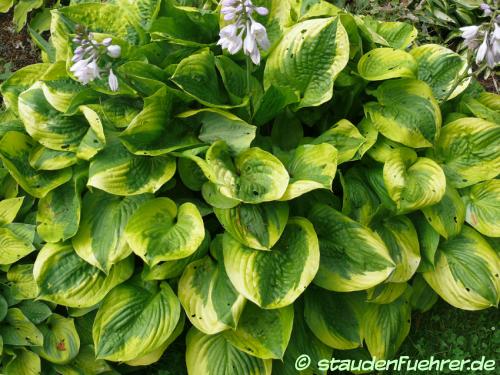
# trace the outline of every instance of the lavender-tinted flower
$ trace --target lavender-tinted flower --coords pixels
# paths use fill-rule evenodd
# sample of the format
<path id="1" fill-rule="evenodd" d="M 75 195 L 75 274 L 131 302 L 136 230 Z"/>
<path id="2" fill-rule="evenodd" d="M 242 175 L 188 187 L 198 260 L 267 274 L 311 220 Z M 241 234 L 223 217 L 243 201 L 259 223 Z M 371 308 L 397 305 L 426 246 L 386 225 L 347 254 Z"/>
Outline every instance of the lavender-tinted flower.
<path id="1" fill-rule="evenodd" d="M 111 63 L 106 62 L 106 56 L 113 58 L 118 58 L 121 54 L 121 46 L 112 44 L 112 38 L 106 38 L 100 43 L 95 40 L 93 34 L 88 32 L 80 27 L 77 30 L 77 36 L 72 40 L 76 45 L 72 59 L 73 64 L 70 69 L 79 82 L 85 85 L 95 80 L 101 78 L 101 74 L 108 74 L 108 85 L 112 91 L 118 91 L 118 79 L 111 69 Z"/>
<path id="2" fill-rule="evenodd" d="M 479 26 L 478 26 L 472 25 L 474 26 L 469 26 L 461 27 L 460 30 L 462 33 L 461 35 L 463 39 L 469 40 L 475 38 L 479 30 Z"/>
<path id="3" fill-rule="evenodd" d="M 250 57 L 253 63 L 257 65 L 260 63 L 261 56 L 259 48 L 266 51 L 270 46 L 266 29 L 263 25 L 253 19 L 252 15 L 254 12 L 260 15 L 264 16 L 268 14 L 268 10 L 264 7 L 258 7 L 254 5 L 251 0 L 223 0 L 221 3 L 221 13 L 226 21 L 234 21 L 220 30 L 218 45 L 225 49 L 231 54 L 235 54 L 242 50 L 246 55 Z"/>
<path id="4" fill-rule="evenodd" d="M 488 48 L 488 33 L 486 33 L 484 37 L 484 39 L 477 51 L 476 54 L 476 64 L 480 64 L 484 59 L 486 55 Z"/>
<path id="5" fill-rule="evenodd" d="M 483 16 L 486 17 L 490 16 L 492 13 L 493 12 L 491 8 L 488 4 L 484 3 L 483 2 L 480 6 L 480 9 L 483 10 Z"/>

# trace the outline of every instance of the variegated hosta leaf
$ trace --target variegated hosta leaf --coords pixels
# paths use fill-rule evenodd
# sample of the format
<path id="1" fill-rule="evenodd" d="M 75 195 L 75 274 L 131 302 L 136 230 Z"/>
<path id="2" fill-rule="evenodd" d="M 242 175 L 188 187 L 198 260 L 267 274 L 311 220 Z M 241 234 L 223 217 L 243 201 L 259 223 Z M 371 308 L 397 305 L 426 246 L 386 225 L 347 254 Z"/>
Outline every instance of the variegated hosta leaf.
<path id="1" fill-rule="evenodd" d="M 89 127 L 88 123 L 84 117 L 80 115 L 67 116 L 57 110 L 49 104 L 44 95 L 42 88 L 35 86 L 24 92 L 19 97 L 19 115 L 25 126 L 26 130 L 31 137 L 47 148 L 60 151 L 75 151 L 83 138 Z"/>
<path id="2" fill-rule="evenodd" d="M 413 310 L 417 310 L 423 313 L 431 309 L 438 300 L 438 295 L 434 291 L 427 283 L 421 274 L 417 274 L 413 281 L 412 285 L 411 304 Z"/>
<path id="3" fill-rule="evenodd" d="M 66 240 L 73 237 L 79 229 L 81 213 L 81 192 L 83 188 L 84 180 L 85 175 L 75 172 L 73 179 L 61 186 L 51 191 L 44 197 L 39 200 L 36 219 L 37 225 L 37 232 L 44 241 L 54 243 Z"/>
<path id="4" fill-rule="evenodd" d="M 51 67 L 52 64 L 46 63 L 29 65 L 20 69 L 15 72 L 6 80 L 2 84 L 0 90 L 4 101 L 7 108 L 11 109 L 14 113 L 18 114 L 18 99 L 19 95 L 33 85 L 44 73 L 47 69 Z"/>
<path id="5" fill-rule="evenodd" d="M 40 251 L 34 264 L 33 274 L 40 289 L 40 299 L 71 307 L 81 308 L 94 306 L 101 301 L 112 288 L 128 279 L 132 275 L 134 266 L 132 256 L 113 266 L 108 275 L 88 263 L 78 256 L 70 244 L 48 244 Z"/>
<path id="6" fill-rule="evenodd" d="M 191 55 L 180 62 L 177 66 L 171 80 L 187 94 L 202 104 L 209 107 L 228 108 L 233 107 L 229 102 L 227 93 L 219 82 L 215 64 L 215 59 L 213 53 L 206 48 L 197 53 Z"/>
<path id="7" fill-rule="evenodd" d="M 219 187 L 218 191 L 224 196 L 236 200 L 253 204 L 271 201 L 280 199 L 284 194 L 289 182 L 289 175 L 285 168 L 278 158 L 271 154 L 261 149 L 256 147 L 248 149 L 240 153 L 233 162 L 228 146 L 224 142 L 220 141 L 214 143 L 207 152 L 206 157 L 206 162 L 208 166 L 208 171 L 204 169 L 208 179 Z"/>
<path id="8" fill-rule="evenodd" d="M 0 201 L 0 225 L 4 226 L 3 225 L 12 223 L 16 217 L 24 201 L 24 197 L 17 197 L 15 198 L 11 198 Z"/>
<path id="9" fill-rule="evenodd" d="M 3 265 L 12 264 L 36 250 L 33 244 L 35 236 L 35 227 L 28 224 L 15 223 L 13 224 L 7 224 L 1 227 L 0 228 L 0 264 Z"/>
<path id="10" fill-rule="evenodd" d="M 500 172 L 500 137 L 500 125 L 489 122 L 481 119 L 468 117 L 470 118 L 462 118 L 452 122 L 443 127 L 442 131 L 433 153 L 433 158 L 442 165 L 449 183 L 456 188 L 461 188 L 473 185 L 479 182 L 495 178 Z"/>
<path id="11" fill-rule="evenodd" d="M 452 99 L 464 91 L 470 83 L 470 79 L 464 80 L 456 88 L 455 85 L 467 68 L 467 60 L 453 51 L 443 46 L 436 44 L 425 44 L 412 49 L 410 53 L 416 60 L 418 64 L 418 73 L 417 78 L 427 83 L 431 88 L 435 98 L 439 101 Z"/>
<path id="12" fill-rule="evenodd" d="M 80 348 L 80 339 L 75 327 L 73 319 L 64 317 L 58 314 L 52 314 L 48 319 L 46 323 L 39 326 L 39 328 L 43 335 L 43 346 L 33 348 L 33 351 L 40 355 L 43 358 L 52 363 L 59 364 L 63 364 L 67 363 L 76 357 Z"/>
<path id="13" fill-rule="evenodd" d="M 141 286 L 131 282 L 116 286 L 105 298 L 95 318 L 92 332 L 97 358 L 115 361 L 128 361 L 140 357 L 160 347 L 174 331 L 180 318 L 181 308 L 179 301 L 169 285 L 164 282 L 158 286 L 152 285 Z"/>
<path id="14" fill-rule="evenodd" d="M 425 271 L 429 269 L 433 269 L 435 265 L 435 256 L 440 240 L 440 235 L 429 223 L 421 212 L 416 212 L 411 217 L 413 223 L 416 229 L 418 237 L 418 241 L 420 246 L 421 260 L 419 271 Z"/>
<path id="15" fill-rule="evenodd" d="M 366 153 L 373 159 L 381 163 L 384 163 L 391 159 L 394 153 L 401 153 L 404 160 L 411 160 L 416 159 L 417 155 L 416 151 L 399 143 L 393 141 L 379 134 L 376 142 Z"/>
<path id="16" fill-rule="evenodd" d="M 230 281 L 222 264 L 216 262 L 210 257 L 207 257 L 193 262 L 186 267 L 179 281 L 178 294 L 181 303 L 189 319 L 197 329 L 207 334 L 215 334 L 231 328 L 236 328 L 246 300 L 235 290 Z"/>
<path id="17" fill-rule="evenodd" d="M 38 346 L 43 345 L 43 335 L 39 330 L 22 312 L 19 308 L 10 308 L 8 311 L 6 316 L 0 327 L 0 333 L 2 337 L 4 345 L 23 346 Z"/>
<path id="18" fill-rule="evenodd" d="M 381 203 L 378 197 L 366 182 L 361 169 L 356 168 L 352 168 L 343 175 L 341 175 L 341 180 L 343 191 L 343 198 L 342 213 L 347 216 L 363 225 L 369 225 Z"/>
<path id="19" fill-rule="evenodd" d="M 156 192 L 175 175 L 176 165 L 175 158 L 167 155 L 154 157 L 133 155 L 119 142 L 115 140 L 114 143 L 109 145 L 92 159 L 89 170 L 89 175 L 88 186 L 96 187 L 111 194 L 125 196 Z"/>
<path id="20" fill-rule="evenodd" d="M 267 60 L 264 75 L 264 86 L 266 90 L 272 86 L 288 88 L 300 94 L 301 100 L 297 107 L 318 106 L 332 98 L 333 87 L 336 76 L 343 70 L 349 60 L 349 42 L 346 30 L 341 23 L 339 17 L 330 17 L 303 21 L 291 27 L 270 54 Z M 318 55 L 323 57 L 317 60 Z"/>
<path id="21" fill-rule="evenodd" d="M 441 200 L 437 204 L 427 207 L 422 210 L 429 224 L 442 236 L 447 239 L 457 235 L 460 233 L 465 219 L 465 206 L 458 192 L 452 186 L 447 186 L 445 194 Z"/>
<path id="22" fill-rule="evenodd" d="M 358 72 L 365 80 L 372 81 L 386 80 L 393 78 L 415 78 L 417 70 L 417 63 L 412 55 L 402 50 L 387 48 L 376 48 L 362 56 L 358 63 Z"/>
<path id="23" fill-rule="evenodd" d="M 41 366 L 41 361 L 39 356 L 31 351 L 23 348 L 15 351 L 15 357 L 13 357 L 11 361 L 6 364 L 4 368 L 4 375 L 16 375 L 20 374 L 27 375 L 36 375 L 41 374 L 42 369 Z"/>
<path id="24" fill-rule="evenodd" d="M 96 359 L 95 356 L 94 347 L 91 345 L 82 345 L 78 354 L 70 363 L 63 365 L 54 365 L 54 367 L 59 373 L 63 375 L 90 374 L 100 374 L 113 371 L 106 361 Z"/>
<path id="25" fill-rule="evenodd" d="M 405 283 L 400 283 L 386 282 L 378 285 L 371 289 L 367 290 L 367 298 L 368 302 L 373 303 L 384 304 L 391 303 L 401 296 L 406 290 L 409 284 Z"/>
<path id="26" fill-rule="evenodd" d="M 365 297 L 363 293 L 340 293 L 328 291 L 319 287 L 314 287 L 307 290 L 305 294 L 305 308 L 304 313 L 307 324 L 316 337 L 330 347 L 343 350 L 358 348 L 362 346 L 361 325 L 363 306 Z"/>
<path id="27" fill-rule="evenodd" d="M 103 122 L 101 119 L 101 115 L 107 122 L 109 119 L 105 117 L 101 110 L 102 106 L 90 106 L 80 105 L 79 109 L 85 117 L 90 125 L 85 135 L 80 143 L 76 152 L 76 156 L 80 159 L 89 161 L 106 146 L 107 142 L 104 130 Z"/>
<path id="28" fill-rule="evenodd" d="M 383 167 L 377 166 L 379 165 L 375 165 L 368 168 L 361 168 L 371 189 L 375 192 L 382 204 L 384 211 L 393 214 L 397 213 L 397 208 L 396 204 L 392 199 L 385 184 L 384 179 Z"/>
<path id="29" fill-rule="evenodd" d="M 264 359 L 283 359 L 284 354 L 289 342 L 292 331 L 294 316 L 294 309 L 292 305 L 277 309 L 268 310 L 262 309 L 252 303 L 247 303 L 244 309 L 236 328 L 224 332 L 225 338 L 238 349 L 256 357 Z"/>
<path id="30" fill-rule="evenodd" d="M 496 179 L 477 184 L 472 187 L 466 196 L 463 197 L 466 205 L 466 211 L 465 220 L 478 231 L 484 235 L 490 237 L 500 237 L 500 180 Z"/>
<path id="31" fill-rule="evenodd" d="M 40 145 L 38 145 L 30 151 L 29 162 L 32 167 L 37 170 L 45 170 L 49 171 L 57 170 L 72 166 L 77 163 L 78 159 L 76 154 L 72 152 L 60 151 L 53 150 Z"/>
<path id="32" fill-rule="evenodd" d="M 191 375 L 203 374 L 210 375 L 230 375 L 234 374 L 249 375 L 271 375 L 272 367 L 272 360 L 268 359 L 261 359 L 250 355 L 239 350 L 230 343 L 225 337 L 223 333 L 212 335 L 207 335 L 192 327 L 187 335 L 186 342 L 187 347 L 186 352 L 186 362 L 188 374 Z"/>
<path id="33" fill-rule="evenodd" d="M 279 200 L 291 200 L 310 191 L 318 189 L 326 189 L 331 190 L 337 167 L 337 149 L 327 142 L 314 145 L 300 145 L 294 152 L 290 160 L 286 163 L 287 169 L 291 177 L 289 184 L 284 194 Z"/>
<path id="34" fill-rule="evenodd" d="M 461 233 L 457 236 L 440 244 L 436 256 L 435 269 L 423 273 L 425 280 L 443 299 L 455 307 L 467 310 L 479 310 L 498 305 L 500 296 L 500 279 L 499 275 L 500 263 L 497 253 L 481 235 L 468 226 L 464 226 Z"/>
<path id="35" fill-rule="evenodd" d="M 182 118 L 193 118 L 197 121 L 201 122 L 201 129 L 198 137 L 202 141 L 210 144 L 219 140 L 225 141 L 232 151 L 236 154 L 249 148 L 256 135 L 256 126 L 251 125 L 229 112 L 213 108 L 206 108 L 199 110 L 193 110 L 179 114 L 177 117 Z"/>
<path id="36" fill-rule="evenodd" d="M 386 246 L 379 236 L 366 227 L 356 222 L 332 208 L 323 204 L 318 204 L 310 211 L 309 218 L 313 224 L 319 239 L 321 255 L 321 261 L 318 273 L 314 281 L 318 285 L 329 290 L 343 292 L 368 289 L 384 281 L 394 269 L 395 265 Z"/>
<path id="37" fill-rule="evenodd" d="M 15 131 L 11 131 L 6 133 L 0 141 L 0 157 L 10 174 L 23 189 L 31 195 L 37 198 L 42 198 L 50 191 L 70 180 L 72 174 L 71 169 L 68 168 L 56 171 L 38 171 L 32 168 L 29 162 L 30 153 L 36 143 L 27 135 Z"/>
<path id="38" fill-rule="evenodd" d="M 201 244 L 205 235 L 205 230 L 202 217 L 196 206 L 191 203 L 184 203 L 177 208 L 176 204 L 168 198 L 157 198 L 142 204 L 130 218 L 125 230 L 125 238 L 135 254 L 141 257 L 149 266 L 153 266 L 161 262 L 186 258 L 195 252 Z"/>
<path id="39" fill-rule="evenodd" d="M 390 159 L 384 164 L 383 173 L 384 183 L 391 198 L 396 204 L 399 212 L 405 213 L 431 206 L 441 201 L 445 194 L 446 188 L 446 177 L 441 167 L 431 159 L 423 157 L 411 160 L 405 160 L 402 153 L 394 153 Z"/>
<path id="40" fill-rule="evenodd" d="M 205 236 L 201 244 L 193 254 L 185 258 L 170 261 L 162 262 L 152 267 L 145 265 L 143 269 L 141 277 L 146 281 L 171 279 L 180 277 L 187 266 L 191 263 L 204 257 L 207 253 L 209 249 L 211 240 L 209 231 L 205 229 Z"/>
<path id="41" fill-rule="evenodd" d="M 269 202 L 256 205 L 246 204 L 241 204 L 236 207 L 228 209 L 224 209 L 214 208 L 214 212 L 224 229 L 245 246 L 256 249 L 265 250 L 271 249 L 279 239 L 285 228 L 289 215 L 289 208 L 288 203 L 282 202 Z"/>
<path id="42" fill-rule="evenodd" d="M 409 23 L 403 22 L 388 22 L 378 21 L 368 16 L 355 16 L 356 23 L 360 30 L 368 39 L 374 43 L 393 48 L 405 49 L 416 39 L 418 32 L 416 28 Z"/>
<path id="43" fill-rule="evenodd" d="M 192 129 L 180 120 L 172 117 L 173 95 L 164 87 L 152 95 L 144 99 L 144 109 L 134 117 L 126 129 L 121 133 L 120 138 L 129 151 L 136 155 L 144 155 L 155 156 L 165 154 L 177 149 L 195 145 L 200 143 L 193 133 Z"/>
<path id="44" fill-rule="evenodd" d="M 489 107 L 489 101 L 486 101 L 484 105 L 480 97 L 474 98 L 470 96 L 465 95 L 461 100 L 459 109 L 469 115 L 473 115 L 475 117 L 483 119 L 487 121 L 492 122 L 497 124 L 500 123 L 500 111 Z"/>
<path id="45" fill-rule="evenodd" d="M 87 192 L 83 200 L 81 220 L 78 231 L 72 240 L 72 245 L 79 256 L 93 266 L 98 268 L 107 274 L 113 265 L 128 257 L 132 252 L 125 239 L 124 232 L 128 221 L 133 214 L 143 203 L 152 198 L 152 196 L 148 194 L 126 197 L 122 197 L 110 195 L 101 191 Z"/>
<path id="46" fill-rule="evenodd" d="M 185 315 L 181 313 L 180 318 L 173 332 L 168 338 L 161 346 L 154 350 L 142 356 L 129 361 L 124 362 L 129 366 L 148 366 L 154 363 L 159 361 L 168 347 L 183 333 L 186 319 L 185 320 Z"/>
<path id="47" fill-rule="evenodd" d="M 288 223 L 280 239 L 270 251 L 263 251 L 249 248 L 240 243 L 227 233 L 224 235 L 223 248 L 225 268 L 232 283 L 239 292 L 248 299 L 263 308 L 270 309 L 283 307 L 291 304 L 300 296 L 316 275 L 319 265 L 319 250 L 318 241 L 314 229 L 309 221 L 303 218 L 291 218 Z"/>
<path id="48" fill-rule="evenodd" d="M 26 264 L 16 264 L 9 268 L 9 270 L 7 273 L 7 279 L 9 283 L 10 287 L 10 292 L 11 296 L 16 300 L 31 300 L 37 298 L 39 295 L 39 289 L 34 278 L 33 273 L 33 264 L 30 263 Z"/>
<path id="49" fill-rule="evenodd" d="M 298 373 L 295 367 L 295 362 L 300 355 L 307 354 L 311 359 L 311 363 L 310 367 L 299 372 L 302 375 L 311 375 L 315 374 L 322 375 L 326 375 L 326 370 L 317 368 L 320 360 L 332 357 L 332 348 L 326 345 L 315 336 L 306 323 L 304 316 L 304 309 L 302 300 L 299 300 L 293 304 L 295 308 L 292 335 L 285 353 L 283 360 L 277 360 L 273 361 L 273 374 L 280 375 L 294 375 Z"/>
<path id="50" fill-rule="evenodd" d="M 405 339 L 410 331 L 411 319 L 411 308 L 409 302 L 409 293 L 405 293 L 399 298 L 393 302 L 388 304 L 381 304 L 371 303 L 367 304 L 362 323 L 362 331 L 366 346 L 372 356 L 378 359 L 388 359 L 394 357 L 402 343 Z"/>
<path id="51" fill-rule="evenodd" d="M 312 143 L 315 144 L 327 143 L 335 147 L 338 152 L 338 157 L 337 162 L 340 164 L 354 159 L 359 150 L 366 141 L 366 138 L 362 136 L 358 129 L 353 124 L 347 120 L 343 119 L 335 124 L 328 130 L 315 139 Z"/>
<path id="52" fill-rule="evenodd" d="M 385 220 L 374 226 L 375 230 L 383 240 L 389 250 L 389 252 L 396 265 L 395 269 L 387 280 L 394 283 L 400 283 L 408 281 L 415 273 L 419 265 L 421 257 L 420 256 L 419 245 L 417 232 L 412 223 L 406 216 L 400 215 Z"/>
<path id="53" fill-rule="evenodd" d="M 370 102 L 364 105 L 365 115 L 385 137 L 413 148 L 432 147 L 439 135 L 442 121 L 440 108 L 433 96 L 431 88 L 421 81 L 414 79 L 397 79 L 383 82 L 373 93 L 379 102 Z"/>

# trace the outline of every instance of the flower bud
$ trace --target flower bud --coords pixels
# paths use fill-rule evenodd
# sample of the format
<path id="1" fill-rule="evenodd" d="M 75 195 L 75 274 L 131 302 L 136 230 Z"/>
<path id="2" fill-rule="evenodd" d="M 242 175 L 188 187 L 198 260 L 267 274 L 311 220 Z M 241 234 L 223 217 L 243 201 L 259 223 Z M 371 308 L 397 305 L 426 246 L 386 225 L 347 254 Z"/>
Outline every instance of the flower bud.
<path id="1" fill-rule="evenodd" d="M 111 58 L 116 58 L 120 57 L 121 53 L 121 47 L 118 45 L 111 45 L 107 47 L 107 52 L 108 56 L 113 57 Z"/>

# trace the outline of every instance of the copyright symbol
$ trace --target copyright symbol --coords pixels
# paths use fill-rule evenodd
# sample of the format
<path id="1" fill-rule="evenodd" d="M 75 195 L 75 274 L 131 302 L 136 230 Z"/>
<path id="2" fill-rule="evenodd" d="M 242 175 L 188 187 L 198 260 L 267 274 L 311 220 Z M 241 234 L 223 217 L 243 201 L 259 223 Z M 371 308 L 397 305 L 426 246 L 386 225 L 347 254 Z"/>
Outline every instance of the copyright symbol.
<path id="1" fill-rule="evenodd" d="M 299 371 L 305 370 L 305 369 L 309 368 L 309 367 L 311 363 L 311 358 L 306 354 L 301 354 L 297 359 L 295 363 L 295 369 Z"/>

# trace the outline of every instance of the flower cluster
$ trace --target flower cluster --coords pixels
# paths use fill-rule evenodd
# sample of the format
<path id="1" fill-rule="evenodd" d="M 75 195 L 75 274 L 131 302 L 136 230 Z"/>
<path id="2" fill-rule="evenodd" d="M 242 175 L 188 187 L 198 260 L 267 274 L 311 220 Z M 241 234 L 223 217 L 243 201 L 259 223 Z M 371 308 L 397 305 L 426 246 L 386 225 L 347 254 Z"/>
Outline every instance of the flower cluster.
<path id="1" fill-rule="evenodd" d="M 494 30 L 484 30 L 482 27 L 474 25 L 461 28 L 462 34 L 462 38 L 464 38 L 466 44 L 471 50 L 475 51 L 475 60 L 478 65 L 485 61 L 490 69 L 492 69 L 500 63 L 500 22 L 494 22 Z"/>
<path id="2" fill-rule="evenodd" d="M 112 38 L 106 38 L 101 42 L 97 42 L 94 38 L 93 34 L 85 31 L 80 28 L 76 36 L 73 41 L 77 46 L 74 51 L 74 55 L 72 59 L 73 64 L 70 70 L 80 82 L 84 85 L 97 79 L 99 79 L 104 75 L 108 75 L 108 84 L 111 91 L 117 91 L 119 86 L 117 77 L 112 70 L 108 57 L 114 59 L 119 58 L 121 54 L 121 47 L 112 43 Z"/>
<path id="3" fill-rule="evenodd" d="M 264 16 L 268 14 L 268 10 L 264 7 L 258 7 L 252 4 L 252 0 L 222 0 L 221 5 L 221 12 L 224 16 L 224 20 L 233 22 L 220 30 L 220 39 L 218 43 L 222 48 L 227 50 L 231 54 L 236 54 L 242 49 L 245 54 L 250 57 L 253 63 L 259 65 L 261 57 L 259 47 L 263 50 L 269 49 L 270 45 L 267 34 L 266 28 L 260 23 L 253 19 L 252 14 L 255 13 Z"/>

